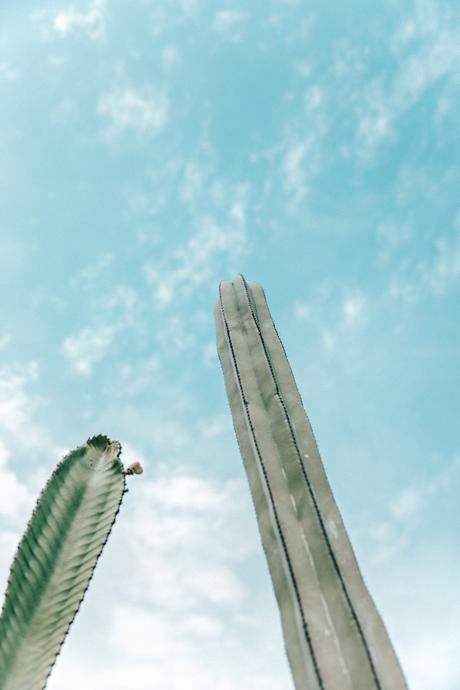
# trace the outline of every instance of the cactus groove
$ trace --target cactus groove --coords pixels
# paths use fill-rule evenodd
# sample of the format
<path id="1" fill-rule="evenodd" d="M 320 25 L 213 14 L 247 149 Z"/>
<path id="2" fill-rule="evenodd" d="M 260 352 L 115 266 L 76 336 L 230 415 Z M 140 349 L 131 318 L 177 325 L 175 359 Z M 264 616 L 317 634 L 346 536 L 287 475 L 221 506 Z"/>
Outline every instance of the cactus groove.
<path id="1" fill-rule="evenodd" d="M 66 456 L 57 466 L 40 495 L 24 535 L 18 547 L 10 572 L 6 594 L 0 618 L 0 690 L 43 690 L 69 628 L 80 606 L 101 552 L 107 540 L 119 509 L 125 488 L 125 472 L 119 457 L 121 450 L 120 445 L 104 436 L 95 436 Z"/>
<path id="2" fill-rule="evenodd" d="M 217 344 L 236 435 L 248 478 L 262 541 L 280 611 L 286 649 L 296 690 L 407 690 L 405 679 L 385 627 L 365 585 L 323 467 L 318 448 L 284 349 L 273 322 L 261 286 L 239 276 L 232 282 L 221 282 L 215 312 Z"/>

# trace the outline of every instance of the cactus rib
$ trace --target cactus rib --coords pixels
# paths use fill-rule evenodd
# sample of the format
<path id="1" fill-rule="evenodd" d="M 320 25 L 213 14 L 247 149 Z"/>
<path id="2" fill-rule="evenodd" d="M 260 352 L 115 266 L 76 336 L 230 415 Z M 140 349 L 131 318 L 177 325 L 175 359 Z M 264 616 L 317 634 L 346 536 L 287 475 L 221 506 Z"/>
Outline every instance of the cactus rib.
<path id="1" fill-rule="evenodd" d="M 284 350 L 273 322 L 261 287 L 239 276 L 233 283 L 221 282 L 215 313 L 218 349 L 237 437 L 248 477 L 262 540 L 280 610 L 286 648 L 296 688 L 304 690 L 407 690 L 401 669 L 382 621 L 364 583 L 323 467 L 315 440 Z"/>
<path id="2" fill-rule="evenodd" d="M 119 458 L 121 450 L 120 445 L 104 436 L 95 436 L 66 456 L 57 466 L 41 493 L 17 550 L 10 572 L 5 598 L 0 618 L 0 690 L 42 690 L 45 686 L 65 638 L 85 595 L 99 557 L 111 531 L 120 507 L 125 488 L 125 471 Z"/>

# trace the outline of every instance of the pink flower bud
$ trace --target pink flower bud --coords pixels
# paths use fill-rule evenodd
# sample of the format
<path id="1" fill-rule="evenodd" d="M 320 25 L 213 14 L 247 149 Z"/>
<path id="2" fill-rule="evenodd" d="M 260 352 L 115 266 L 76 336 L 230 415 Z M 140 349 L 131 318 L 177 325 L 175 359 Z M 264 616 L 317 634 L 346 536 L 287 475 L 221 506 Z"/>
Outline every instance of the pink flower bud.
<path id="1" fill-rule="evenodd" d="M 135 463 L 130 464 L 126 471 L 127 476 L 128 475 L 137 474 L 141 474 L 143 473 L 143 469 L 140 463 L 141 462 L 133 462 Z"/>

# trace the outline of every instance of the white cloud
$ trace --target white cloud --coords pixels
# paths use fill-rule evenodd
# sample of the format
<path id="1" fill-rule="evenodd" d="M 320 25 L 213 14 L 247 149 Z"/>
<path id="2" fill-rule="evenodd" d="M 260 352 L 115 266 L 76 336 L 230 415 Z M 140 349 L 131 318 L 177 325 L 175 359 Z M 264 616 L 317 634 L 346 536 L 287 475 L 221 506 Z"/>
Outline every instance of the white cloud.
<path id="1" fill-rule="evenodd" d="M 150 487 L 149 497 L 156 502 L 164 509 L 170 510 L 181 509 L 186 509 L 191 512 L 217 510 L 222 507 L 227 498 L 225 493 L 213 487 L 205 480 L 191 476 L 179 476 L 166 479 L 166 478 L 158 480 L 155 484 Z"/>
<path id="2" fill-rule="evenodd" d="M 25 388 L 28 383 L 37 379 L 38 373 L 38 364 L 34 360 L 25 365 L 17 367 L 2 367 L 0 370 L 0 428 L 10 433 L 18 435 L 30 430 L 29 425 L 32 426 L 31 419 L 39 401 L 31 397 L 26 393 Z"/>
<path id="3" fill-rule="evenodd" d="M 38 379 L 38 364 L 32 361 L 24 365 L 6 366 L 0 367 L 0 548 L 0 573 L 6 577 L 19 537 L 30 514 L 38 492 L 44 484 L 43 467 L 49 460 L 50 450 L 53 446 L 50 433 L 36 421 L 36 414 L 44 404 L 44 400 L 38 395 L 28 390 Z M 40 459 L 40 469 L 34 470 L 34 461 Z"/>
<path id="4" fill-rule="evenodd" d="M 13 471 L 6 467 L 10 454 L 3 442 L 0 439 L 0 515 L 4 515 L 14 517 L 21 514 L 21 511 L 32 508 L 34 498 L 26 485 L 20 482 Z"/>
<path id="5" fill-rule="evenodd" d="M 91 38 L 100 40 L 106 38 L 106 8 L 107 4 L 106 0 L 93 0 L 90 4 L 87 11 L 83 12 L 76 10 L 72 7 L 61 11 L 53 17 L 53 29 L 60 35 L 64 37 L 78 29 L 85 30 Z"/>
<path id="6" fill-rule="evenodd" d="M 37 362 L 31 361 L 25 364 L 5 365 L 0 367 L 0 444 L 2 448 L 0 455 L 3 460 L 4 470 L 7 474 L 3 490 L 7 492 L 4 498 L 5 504 L 8 499 L 8 492 L 11 491 L 12 500 L 18 500 L 19 510 L 23 505 L 24 491 L 18 483 L 26 482 L 28 487 L 34 491 L 41 488 L 44 479 L 42 470 L 33 470 L 31 474 L 25 474 L 24 467 L 33 467 L 38 459 L 41 463 L 39 467 L 50 460 L 50 455 L 55 447 L 52 434 L 47 426 L 37 419 L 47 402 L 42 396 L 33 389 L 39 378 L 39 370 Z M 11 457 L 13 475 L 4 463 Z"/>
<path id="7" fill-rule="evenodd" d="M 460 278 L 460 216 L 457 220 L 457 225 L 456 232 L 450 237 L 439 238 L 435 243 L 434 259 L 431 265 L 427 266 L 422 269 L 422 280 L 428 287 L 431 292 L 436 295 L 442 295 L 452 285 L 458 282 Z"/>
<path id="8" fill-rule="evenodd" d="M 64 340 L 61 347 L 61 353 L 68 361 L 75 372 L 83 376 L 90 376 L 96 363 L 104 359 L 108 353 L 116 335 L 125 329 L 135 325 L 135 309 L 138 301 L 136 292 L 129 285 L 121 284 L 115 287 L 107 294 L 101 297 L 97 306 L 99 314 L 93 325 L 83 327 L 78 333 L 67 336 Z M 75 279 L 76 286 L 81 280 L 81 272 Z M 88 279 L 92 280 L 96 276 L 90 274 Z M 96 273 L 102 266 L 95 266 Z"/>
<path id="9" fill-rule="evenodd" d="M 217 221 L 213 215 L 197 215 L 194 225 L 196 229 L 185 243 L 167 254 L 159 264 L 147 263 L 144 268 L 147 281 L 152 286 L 155 303 L 159 306 L 165 306 L 171 303 L 173 299 L 186 299 L 201 286 L 207 283 L 215 282 L 223 266 L 230 264 L 234 271 L 233 264 L 248 251 L 248 242 L 246 228 L 245 198 L 247 189 L 242 187 L 237 189 L 226 213 L 226 218 L 222 221 Z"/>
<path id="10" fill-rule="evenodd" d="M 169 466 L 163 471 L 156 471 L 131 446 L 124 449 L 124 462 L 140 459 L 145 468 L 143 476 L 131 479 L 129 493 L 109 544 L 114 562 L 101 565 L 85 602 L 99 622 L 97 654 L 93 654 L 84 626 L 71 630 L 73 647 L 64 650 L 49 682 L 50 690 L 73 690 L 90 677 L 98 686 L 124 690 L 129 686 L 144 690 L 163 685 L 166 677 L 169 690 L 230 690 L 236 687 L 249 687 L 253 690 L 290 690 L 291 684 L 281 638 L 275 600 L 264 568 L 254 596 L 248 599 L 246 580 L 256 557 L 262 562 L 263 556 L 247 488 L 239 481 L 220 481 L 174 470 Z M 84 620 L 85 606 L 79 616 Z"/>
<path id="11" fill-rule="evenodd" d="M 310 332 L 315 332 L 320 341 L 323 352 L 329 356 L 340 353 L 342 357 L 348 349 L 357 347 L 364 334 L 370 312 L 371 297 L 362 290 L 335 284 L 331 281 L 323 281 L 313 291 L 308 301 L 300 300 L 295 301 L 292 308 L 294 317 L 298 322 L 308 322 Z"/>
<path id="12" fill-rule="evenodd" d="M 24 509 L 31 509 L 34 502 L 34 497 L 27 486 L 18 479 L 14 472 L 3 467 L 0 467 L 0 514 L 10 516 L 19 516 Z"/>
<path id="13" fill-rule="evenodd" d="M 183 645 L 180 628 L 174 628 L 174 620 L 140 614 L 133 609 L 124 609 L 123 618 L 119 615 L 118 629 L 123 635 L 111 637 L 112 647 L 117 650 L 116 655 L 107 655 L 105 667 L 100 663 L 91 667 L 91 673 L 82 667 L 82 659 L 66 657 L 66 651 L 59 657 L 58 664 L 48 683 L 49 690 L 78 690 L 89 682 L 97 687 L 124 690 L 131 688 L 142 690 L 165 687 L 165 678 L 168 690 L 234 690 L 238 687 L 253 690 L 292 690 L 292 682 L 285 664 L 280 664 L 278 656 L 273 660 L 273 650 L 263 646 L 260 638 L 245 639 L 246 649 L 243 642 L 224 636 L 217 644 L 208 642 L 198 635 L 194 644 Z M 127 630 L 134 631 L 127 621 L 132 614 L 140 649 L 145 650 L 150 635 L 154 643 L 158 636 L 150 624 L 155 621 L 162 626 L 163 636 L 157 648 L 152 643 L 149 657 L 131 656 L 131 651 L 136 642 L 126 638 L 121 627 L 126 618 Z"/>
<path id="14" fill-rule="evenodd" d="M 243 12 L 235 10 L 220 10 L 215 14 L 212 26 L 213 30 L 233 42 L 239 42 L 242 37 L 242 31 L 247 20 L 247 14 Z"/>
<path id="15" fill-rule="evenodd" d="M 389 289 L 390 296 L 409 302 L 414 302 L 420 299 L 423 295 L 430 294 L 434 296 L 441 296 L 454 287 L 458 286 L 460 279 L 460 216 L 455 219 L 453 231 L 435 239 L 428 248 L 426 254 L 430 258 L 421 258 L 414 260 L 406 259 L 402 267 L 401 274 L 393 277 L 390 282 Z"/>
<path id="16" fill-rule="evenodd" d="M 75 277 L 70 280 L 70 286 L 77 289 L 92 287 L 94 283 L 113 263 L 114 256 L 112 252 L 105 252 L 93 263 L 86 266 L 79 271 Z"/>
<path id="17" fill-rule="evenodd" d="M 206 367 L 212 367 L 214 363 L 218 356 L 217 354 L 216 345 L 214 341 L 208 341 L 202 348 L 202 359 Z"/>
<path id="18" fill-rule="evenodd" d="M 289 146 L 285 154 L 283 162 L 283 168 L 285 183 L 285 187 L 288 194 L 292 194 L 297 202 L 301 202 L 307 191 L 307 178 L 306 167 L 304 163 L 310 148 L 309 142 L 306 141 L 302 142 L 297 142 Z"/>
<path id="19" fill-rule="evenodd" d="M 311 308 L 308 304 L 296 301 L 294 305 L 293 309 L 295 317 L 300 320 L 308 320 L 311 316 Z"/>
<path id="20" fill-rule="evenodd" d="M 367 90 L 365 106 L 363 107 L 358 119 L 358 130 L 357 134 L 360 151 L 368 155 L 372 153 L 376 147 L 384 141 L 390 139 L 393 134 L 393 121 L 395 114 L 388 103 L 386 98 L 380 87 L 375 84 Z"/>
<path id="21" fill-rule="evenodd" d="M 460 478 L 460 456 L 456 456 L 448 463 L 444 463 L 439 472 L 424 483 L 416 484 L 406 487 L 391 500 L 388 507 L 388 519 L 370 527 L 369 534 L 375 542 L 376 548 L 371 558 L 376 562 L 385 562 L 396 553 L 400 553 L 407 549 L 409 544 L 416 537 L 417 531 L 423 523 L 425 514 L 429 514 L 430 505 L 437 496 L 440 501 L 443 494 L 456 489 Z"/>
<path id="22" fill-rule="evenodd" d="M 97 108 L 97 113 L 111 122 L 106 132 L 108 136 L 115 136 L 127 130 L 135 131 L 142 134 L 150 134 L 158 131 L 166 125 L 168 117 L 169 105 L 167 96 L 162 92 L 152 92 L 149 88 L 146 92 L 129 87 L 117 88 L 101 96 Z"/>
<path id="23" fill-rule="evenodd" d="M 407 488 L 390 504 L 390 512 L 393 517 L 398 520 L 402 520 L 416 513 L 421 509 L 423 498 L 423 492 L 414 488 Z"/>
<path id="24" fill-rule="evenodd" d="M 320 144 L 327 130 L 327 123 L 324 115 L 324 111 L 321 107 L 323 100 L 323 93 L 317 86 L 312 86 L 305 96 L 305 111 L 299 120 L 290 123 L 287 134 L 282 146 L 281 175 L 285 192 L 291 198 L 292 208 L 299 204 L 308 193 L 310 181 L 318 171 L 321 164 L 322 156 Z"/>
<path id="25" fill-rule="evenodd" d="M 9 451 L 8 450 L 2 441 L 0 441 L 0 468 L 2 468 L 6 463 L 10 455 Z"/>
<path id="26" fill-rule="evenodd" d="M 360 153 L 370 157 L 380 145 L 394 136 L 398 120 L 406 112 L 417 104 L 426 92 L 439 80 L 444 79 L 451 84 L 453 93 L 458 91 L 456 81 L 460 65 L 460 34 L 448 11 L 438 3 L 419 0 L 416 4 L 415 16 L 409 20 L 404 20 L 399 29 L 390 41 L 390 49 L 393 53 L 392 59 L 397 61 L 394 78 L 383 75 L 374 78 L 363 91 L 362 86 L 358 97 L 357 142 Z"/>
<path id="27" fill-rule="evenodd" d="M 131 286 L 124 284 L 118 284 L 105 296 L 101 298 L 100 305 L 103 310 L 113 314 L 113 318 L 116 319 L 116 327 L 118 328 L 130 322 L 133 316 L 133 312 L 138 301 L 137 293 Z"/>
<path id="28" fill-rule="evenodd" d="M 375 525 L 365 524 L 365 530 L 373 538 L 362 551 L 368 552 L 359 558 L 365 579 L 382 615 L 404 669 L 409 687 L 419 690 L 457 690 L 460 686 L 460 668 L 457 662 L 460 651 L 460 600 L 458 596 L 457 574 L 459 567 L 458 554 L 451 541 L 456 527 L 449 523 L 448 515 L 437 508 L 445 500 L 456 502 L 460 477 L 460 456 L 456 455 L 450 462 L 440 463 L 439 472 L 421 482 L 412 484 L 401 491 L 389 502 L 387 515 Z"/>
<path id="29" fill-rule="evenodd" d="M 351 327 L 362 318 L 366 310 L 367 300 L 364 294 L 359 292 L 356 292 L 348 295 L 345 299 L 342 306 L 342 312 L 345 325 Z"/>
<path id="30" fill-rule="evenodd" d="M 411 686 L 419 690 L 431 690 L 435 688 L 442 690 L 457 690 L 460 682 L 460 676 L 458 668 L 458 656 L 460 652 L 460 647 L 456 631 L 451 634 L 447 631 L 441 629 L 435 634 L 423 631 L 414 642 L 406 642 L 404 657 L 408 676 L 411 681 Z"/>
<path id="31" fill-rule="evenodd" d="M 236 545 L 232 524 L 241 526 L 240 507 L 235 499 L 240 489 L 238 484 L 231 482 L 220 485 L 192 475 L 161 476 L 155 481 L 145 481 L 146 474 L 136 490 L 137 499 L 134 511 L 135 537 L 130 546 L 132 561 L 142 563 L 138 571 L 133 573 L 129 588 L 131 592 L 142 591 L 145 603 L 158 609 L 176 613 L 199 614 L 208 611 L 227 611 L 227 616 L 232 609 L 238 609 L 246 595 L 246 589 L 233 566 L 254 548 L 254 540 L 249 540 L 246 544 Z"/>
<path id="32" fill-rule="evenodd" d="M 117 331 L 116 326 L 106 325 L 96 327 L 85 327 L 76 335 L 66 337 L 61 348 L 62 353 L 69 362 L 76 373 L 85 376 L 91 375 L 95 363 L 104 358 L 112 342 Z"/>
<path id="33" fill-rule="evenodd" d="M 456 574 L 459 565 L 454 555 L 431 548 L 425 543 L 418 553 L 411 555 L 406 545 L 407 558 L 391 560 L 384 568 L 377 564 L 371 578 L 373 580 L 371 590 L 379 606 L 404 669 L 409 687 L 418 690 L 457 690 L 460 686 L 460 672 L 458 661 L 460 650 L 459 624 L 460 608 Z"/>
<path id="34" fill-rule="evenodd" d="M 459 565 L 455 549 L 450 552 L 442 546 L 424 538 L 413 550 L 407 540 L 400 553 L 392 552 L 382 568 L 382 563 L 366 558 L 364 554 L 359 558 L 365 580 L 382 616 L 401 663 L 410 688 L 418 690 L 457 690 L 460 686 L 460 670 L 457 661 L 460 650 L 459 636 L 460 602 L 457 595 L 458 587 L 456 575 Z M 391 539 L 397 539 L 401 528 L 399 523 L 386 530 Z M 385 523 L 381 530 L 385 533 Z"/>

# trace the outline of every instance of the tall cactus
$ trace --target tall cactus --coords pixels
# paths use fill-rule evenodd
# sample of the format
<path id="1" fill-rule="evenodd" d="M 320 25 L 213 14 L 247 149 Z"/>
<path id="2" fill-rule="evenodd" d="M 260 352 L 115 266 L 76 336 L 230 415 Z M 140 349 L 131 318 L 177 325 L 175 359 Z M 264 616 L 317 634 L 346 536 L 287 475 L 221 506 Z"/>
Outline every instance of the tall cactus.
<path id="1" fill-rule="evenodd" d="M 4 603 L 0 619 L 0 690 L 43 690 L 70 626 L 80 606 L 100 554 L 107 540 L 119 509 L 125 489 L 125 470 L 119 458 L 121 446 L 104 436 L 96 436 L 70 453 L 59 463 L 39 497 L 25 533 L 18 547 L 11 569 Z M 126 473 L 139 472 L 139 468 L 133 466 Z"/>
<path id="2" fill-rule="evenodd" d="M 250 486 L 262 541 L 280 611 L 286 649 L 296 690 L 407 690 L 403 674 L 385 628 L 365 585 L 325 473 L 313 433 L 284 350 L 273 322 L 261 287 L 239 276 L 232 282 L 221 282 L 215 312 L 217 343 L 236 434 Z"/>

